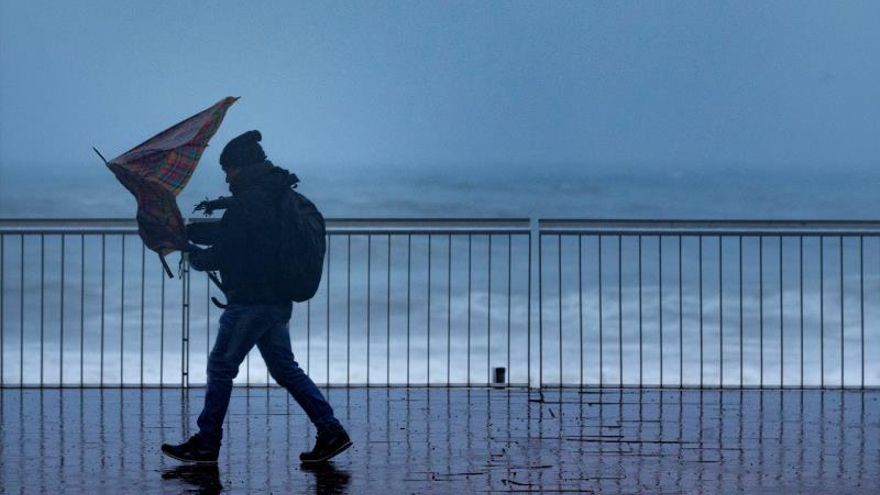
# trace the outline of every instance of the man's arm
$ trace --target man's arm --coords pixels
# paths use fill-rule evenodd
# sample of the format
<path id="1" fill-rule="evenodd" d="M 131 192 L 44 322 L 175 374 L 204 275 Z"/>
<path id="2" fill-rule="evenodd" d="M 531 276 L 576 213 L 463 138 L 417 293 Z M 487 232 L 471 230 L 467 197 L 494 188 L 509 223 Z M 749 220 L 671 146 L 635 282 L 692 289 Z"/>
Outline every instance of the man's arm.
<path id="1" fill-rule="evenodd" d="M 193 212 L 199 211 L 203 211 L 205 216 L 210 216 L 215 210 L 222 209 L 226 209 L 233 205 L 233 197 L 225 197 L 221 196 L 214 200 L 205 199 L 205 200 L 196 205 Z"/>
<path id="2" fill-rule="evenodd" d="M 221 222 L 216 222 L 216 227 L 207 227 L 205 232 L 214 242 L 210 248 L 203 249 L 193 245 L 189 255 L 191 266 L 198 271 L 208 271 L 221 270 L 228 267 L 223 265 L 240 256 L 248 249 L 247 229 L 248 223 L 245 213 L 241 208 L 233 207 L 226 210 Z M 187 231 L 188 238 L 190 234 L 188 226 Z M 201 235 L 203 232 L 194 232 Z"/>
<path id="3" fill-rule="evenodd" d="M 216 243 L 220 236 L 220 222 L 216 221 L 211 221 L 209 222 L 199 222 L 191 223 L 186 226 L 186 231 L 187 239 L 194 243 L 202 245 L 212 245 Z"/>
<path id="4" fill-rule="evenodd" d="M 197 271 L 213 271 L 221 269 L 221 259 L 216 247 L 204 249 L 191 245 L 188 255 L 190 266 Z"/>

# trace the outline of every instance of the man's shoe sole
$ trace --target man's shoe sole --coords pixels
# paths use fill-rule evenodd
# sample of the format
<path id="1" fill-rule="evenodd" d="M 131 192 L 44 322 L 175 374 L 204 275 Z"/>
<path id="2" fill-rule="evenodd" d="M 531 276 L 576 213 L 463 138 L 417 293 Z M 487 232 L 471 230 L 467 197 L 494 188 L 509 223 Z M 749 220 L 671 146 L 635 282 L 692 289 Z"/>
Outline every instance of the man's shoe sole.
<path id="1" fill-rule="evenodd" d="M 188 463 L 193 464 L 202 464 L 204 465 L 217 464 L 217 460 L 211 461 L 207 461 L 187 459 L 182 458 L 174 455 L 162 449 L 163 454 L 171 458 L 179 461 Z"/>
<path id="2" fill-rule="evenodd" d="M 319 459 L 301 460 L 301 464 L 316 464 L 325 462 L 329 460 L 343 452 L 353 445 L 353 443 L 350 439 L 348 442 L 342 445 L 335 450 L 329 453 L 325 456 Z"/>

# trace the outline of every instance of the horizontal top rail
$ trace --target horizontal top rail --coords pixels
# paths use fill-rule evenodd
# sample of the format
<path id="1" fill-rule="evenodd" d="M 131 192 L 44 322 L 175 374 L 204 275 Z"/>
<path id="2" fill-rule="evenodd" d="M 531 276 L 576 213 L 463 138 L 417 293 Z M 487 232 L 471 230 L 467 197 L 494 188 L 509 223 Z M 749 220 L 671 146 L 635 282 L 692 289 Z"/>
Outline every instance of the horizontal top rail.
<path id="1" fill-rule="evenodd" d="M 464 233 L 487 234 L 527 234 L 530 230 L 530 220 L 526 218 L 448 218 L 327 218 L 326 223 L 328 232 L 338 234 L 423 234 L 427 233 L 448 234 Z M 131 234 L 137 232 L 137 222 L 133 219 L 120 219 L 0 219 L 0 234 Z M 217 221 L 217 218 L 189 218 L 190 222 L 206 222 Z"/>
<path id="2" fill-rule="evenodd" d="M 800 235 L 806 236 L 817 235 L 880 235 L 880 221 L 876 220 L 744 220 L 740 219 L 720 220 L 705 219 L 699 220 L 672 219 L 668 220 L 650 219 L 646 220 L 626 219 L 539 219 L 538 224 L 540 233 L 555 235 L 559 234 L 660 235 Z"/>
<path id="3" fill-rule="evenodd" d="M 530 232 L 531 224 L 529 218 L 513 218 L 509 219 L 495 218 L 414 218 L 410 219 L 402 218 L 332 218 L 326 220 L 328 231 L 332 233 L 352 234 L 429 233 L 451 234 L 460 233 L 497 234 L 526 234 Z"/>
<path id="4" fill-rule="evenodd" d="M 880 235 L 880 220 L 770 220 L 604 219 L 538 219 L 538 227 L 540 234 L 633 235 L 765 235 L 769 236 L 790 235 L 814 236 L 819 235 Z M 526 218 L 328 218 L 326 222 L 329 234 L 358 235 L 379 234 L 529 234 L 532 222 Z M 115 218 L 105 219 L 34 219 L 0 219 L 0 234 L 137 234 L 136 220 Z M 189 218 L 190 222 L 217 222 L 217 218 Z"/>
<path id="5" fill-rule="evenodd" d="M 87 234 L 116 233 L 137 233 L 137 222 L 133 219 L 53 219 L 35 218 L 33 219 L 0 219 L 0 234 Z"/>

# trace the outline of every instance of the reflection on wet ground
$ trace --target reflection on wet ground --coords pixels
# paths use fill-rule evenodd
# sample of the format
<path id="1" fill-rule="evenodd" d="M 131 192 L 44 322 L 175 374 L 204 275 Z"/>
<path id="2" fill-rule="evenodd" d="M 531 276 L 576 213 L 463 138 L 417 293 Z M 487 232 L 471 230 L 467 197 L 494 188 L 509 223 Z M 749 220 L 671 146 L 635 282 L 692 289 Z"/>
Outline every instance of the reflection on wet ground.
<path id="1" fill-rule="evenodd" d="M 312 446 L 314 431 L 297 405 L 281 389 L 235 389 L 218 467 L 184 466 L 160 455 L 160 442 L 181 440 L 192 433 L 204 391 L 197 389 L 3 390 L 0 423 L 0 493 L 371 493 L 577 492 L 588 493 L 879 493 L 880 481 L 880 391 L 842 391 L 592 390 L 536 391 L 475 388 L 365 388 L 328 390 L 329 399 L 352 435 L 354 447 L 328 465 L 307 469 L 299 466 L 298 453 Z"/>

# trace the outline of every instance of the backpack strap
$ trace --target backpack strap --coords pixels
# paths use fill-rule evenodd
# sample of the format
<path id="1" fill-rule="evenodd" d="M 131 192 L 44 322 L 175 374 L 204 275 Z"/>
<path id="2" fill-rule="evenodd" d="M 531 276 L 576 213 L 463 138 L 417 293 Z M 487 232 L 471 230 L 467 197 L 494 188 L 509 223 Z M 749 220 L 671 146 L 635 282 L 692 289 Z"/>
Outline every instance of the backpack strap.
<path id="1" fill-rule="evenodd" d="M 220 290 L 225 294 L 225 290 L 222 284 L 213 271 L 208 271 L 207 274 L 209 278 L 216 286 Z M 217 298 L 212 296 L 210 299 L 213 304 L 217 307 L 221 309 L 226 309 L 228 306 L 228 304 L 221 303 Z"/>

